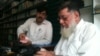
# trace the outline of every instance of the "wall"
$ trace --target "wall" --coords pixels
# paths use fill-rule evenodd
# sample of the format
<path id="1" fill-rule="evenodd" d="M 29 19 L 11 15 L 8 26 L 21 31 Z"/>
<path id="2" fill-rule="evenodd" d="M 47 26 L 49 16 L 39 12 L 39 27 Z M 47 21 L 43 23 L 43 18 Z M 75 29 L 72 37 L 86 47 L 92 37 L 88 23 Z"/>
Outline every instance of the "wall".
<path id="1" fill-rule="evenodd" d="M 87 7 L 80 9 L 81 18 L 82 18 L 86 21 L 94 23 L 93 22 L 93 18 L 92 11 L 92 7 Z"/>
<path id="2" fill-rule="evenodd" d="M 94 23 L 99 29 L 100 31 L 100 14 L 98 14 L 94 16 Z"/>

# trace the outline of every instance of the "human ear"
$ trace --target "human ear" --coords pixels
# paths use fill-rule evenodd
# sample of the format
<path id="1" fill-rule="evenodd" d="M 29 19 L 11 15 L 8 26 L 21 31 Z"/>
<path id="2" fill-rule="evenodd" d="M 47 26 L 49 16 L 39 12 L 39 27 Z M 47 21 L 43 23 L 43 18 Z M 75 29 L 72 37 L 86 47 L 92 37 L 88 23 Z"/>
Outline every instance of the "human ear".
<path id="1" fill-rule="evenodd" d="M 74 11 L 74 15 L 76 23 L 79 19 L 79 12 L 78 11 Z"/>

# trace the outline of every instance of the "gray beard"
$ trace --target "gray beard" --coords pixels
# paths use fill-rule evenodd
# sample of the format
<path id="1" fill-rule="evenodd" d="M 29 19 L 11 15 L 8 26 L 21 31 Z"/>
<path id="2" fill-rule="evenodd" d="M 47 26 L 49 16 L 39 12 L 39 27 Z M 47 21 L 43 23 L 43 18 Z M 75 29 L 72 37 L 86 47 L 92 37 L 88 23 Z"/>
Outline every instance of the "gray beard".
<path id="1" fill-rule="evenodd" d="M 69 28 L 63 27 L 61 29 L 61 34 L 63 38 L 65 38 L 69 39 L 69 38 L 73 32 L 77 24 L 74 22 L 73 21 Z"/>

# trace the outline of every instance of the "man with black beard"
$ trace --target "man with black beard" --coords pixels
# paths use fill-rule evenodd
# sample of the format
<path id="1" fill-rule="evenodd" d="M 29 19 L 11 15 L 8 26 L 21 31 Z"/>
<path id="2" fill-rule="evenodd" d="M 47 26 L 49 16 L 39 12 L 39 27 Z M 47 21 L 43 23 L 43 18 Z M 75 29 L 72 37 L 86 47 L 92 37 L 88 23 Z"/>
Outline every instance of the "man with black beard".
<path id="1" fill-rule="evenodd" d="M 47 14 L 46 12 L 45 1 L 44 4 L 37 8 L 36 17 L 37 18 L 30 18 L 27 20 L 26 21 L 26 22 L 18 27 L 17 31 L 18 37 L 20 41 L 23 45 L 30 45 L 31 44 L 35 46 L 40 47 L 47 45 L 49 45 L 51 43 L 52 39 L 52 25 L 50 21 L 46 20 Z"/>
<path id="2" fill-rule="evenodd" d="M 41 51 L 37 52 L 36 56 L 100 56 L 100 38 L 98 30 L 94 24 L 90 23 L 85 21 L 80 17 L 79 8 L 76 2 L 71 1 L 67 1 L 67 2 L 62 3 L 59 9 L 58 15 L 59 17 L 59 21 L 61 25 L 61 36 L 62 34 L 61 38 L 58 43 L 57 46 L 56 46 L 54 51 L 48 51 L 44 49 L 45 50 L 39 50 Z"/>

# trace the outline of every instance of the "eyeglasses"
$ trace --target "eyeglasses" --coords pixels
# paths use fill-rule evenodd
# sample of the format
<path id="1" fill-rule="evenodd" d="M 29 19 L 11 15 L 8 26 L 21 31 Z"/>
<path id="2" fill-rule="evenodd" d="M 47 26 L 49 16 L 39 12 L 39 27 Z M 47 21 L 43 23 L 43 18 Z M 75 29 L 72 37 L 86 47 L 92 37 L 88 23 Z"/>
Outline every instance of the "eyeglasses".
<path id="1" fill-rule="evenodd" d="M 72 15 L 72 13 L 68 13 L 67 15 L 63 15 L 59 16 L 60 17 L 56 20 L 61 20 L 65 21 L 69 19 L 67 18 L 70 18 Z"/>

